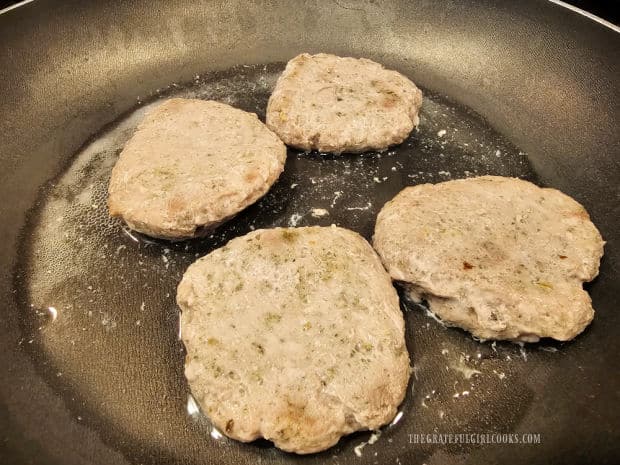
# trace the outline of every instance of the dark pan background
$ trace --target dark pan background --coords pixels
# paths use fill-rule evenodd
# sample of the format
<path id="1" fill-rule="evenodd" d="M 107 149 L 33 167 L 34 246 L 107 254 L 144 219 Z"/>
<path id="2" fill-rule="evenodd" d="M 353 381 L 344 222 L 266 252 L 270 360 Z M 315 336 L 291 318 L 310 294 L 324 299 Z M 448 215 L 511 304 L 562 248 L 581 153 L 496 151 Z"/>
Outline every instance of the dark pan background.
<path id="1" fill-rule="evenodd" d="M 153 463 L 322 463 L 618 463 L 620 451 L 618 426 L 620 386 L 618 350 L 619 183 L 618 78 L 620 71 L 620 34 L 546 1 L 447 1 L 225 2 L 209 1 L 55 2 L 39 0 L 0 17 L 0 375 L 0 463 L 72 464 Z M 571 344 L 545 342 L 520 351 L 518 346 L 479 344 L 457 330 L 445 329 L 424 316 L 422 309 L 404 305 L 409 348 L 419 372 L 404 406 L 407 415 L 359 458 L 352 453 L 353 446 L 369 438 L 363 432 L 316 456 L 297 457 L 275 451 L 266 444 L 240 445 L 230 441 L 211 442 L 208 422 L 184 415 L 186 388 L 182 381 L 182 349 L 175 336 L 177 310 L 167 294 L 194 253 L 202 254 L 251 226 L 273 226 L 302 201 L 288 190 L 289 183 L 299 183 L 314 201 L 330 202 L 309 178 L 326 179 L 330 196 L 341 181 L 349 207 L 366 194 L 369 185 L 337 177 L 345 171 L 389 180 L 373 190 L 373 210 L 362 215 L 336 209 L 337 220 L 369 237 L 375 210 L 404 184 L 439 180 L 448 169 L 453 177 L 464 177 L 476 166 L 477 173 L 516 175 L 563 190 L 585 205 L 608 243 L 599 278 L 588 287 L 597 313 L 593 325 Z M 115 312 L 114 331 L 107 332 L 107 315 L 95 329 L 79 330 L 79 313 L 48 328 L 45 313 L 29 306 L 36 266 L 55 249 L 35 246 L 54 242 L 55 237 L 35 237 L 46 231 L 40 215 L 51 200 L 75 193 L 58 191 L 85 143 L 117 130 L 120 141 L 129 135 L 113 124 L 137 106 L 136 96 L 147 102 L 172 83 L 192 88 L 239 92 L 235 105 L 262 113 L 271 80 L 287 59 L 302 51 L 322 51 L 373 58 L 408 75 L 425 90 L 426 101 L 420 130 L 392 153 L 360 157 L 324 158 L 291 152 L 285 175 L 268 196 L 210 238 L 190 243 L 191 249 L 143 240 L 133 248 L 118 224 L 105 224 L 105 214 L 80 213 L 106 232 L 85 248 L 106 245 L 121 252 L 130 266 L 138 259 L 160 264 L 144 278 L 152 288 L 113 294 L 103 281 L 121 284 L 126 273 L 113 265 L 85 268 L 77 284 L 67 281 L 56 295 Z M 533 446 L 420 446 L 407 444 L 407 433 L 445 432 L 540 432 L 543 443 Z M 469 388 L 443 370 L 443 348 L 453 353 L 474 356 L 466 363 L 486 373 L 472 379 L 472 395 L 465 399 L 435 399 L 433 386 Z M 467 132 L 507 156 L 476 165 L 484 150 L 467 149 L 456 138 L 437 144 L 437 129 L 448 127 Z M 154 316 L 140 333 L 128 308 L 136 309 L 141 300 L 149 300 Z M 97 163 L 89 165 L 74 187 L 79 195 L 93 178 L 105 188 Z M 444 423 L 436 415 L 440 401 L 451 409 Z M 41 344 L 44 336 L 58 336 L 51 348 Z M 85 298 L 85 289 L 107 291 Z M 108 162 L 118 151 L 100 152 Z M 493 370 L 507 374 L 504 380 L 494 377 Z M 232 67 L 238 64 L 261 65 L 246 69 Z M 75 242 L 75 254 L 85 249 Z M 82 286 L 90 278 L 92 289 Z"/>

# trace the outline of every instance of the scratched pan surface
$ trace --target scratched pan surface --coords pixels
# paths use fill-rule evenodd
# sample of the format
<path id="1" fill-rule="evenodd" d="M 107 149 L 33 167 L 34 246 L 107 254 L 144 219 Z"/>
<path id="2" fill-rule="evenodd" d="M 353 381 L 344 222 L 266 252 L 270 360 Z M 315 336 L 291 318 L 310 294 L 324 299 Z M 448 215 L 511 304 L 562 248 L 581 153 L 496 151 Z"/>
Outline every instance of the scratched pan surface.
<path id="1" fill-rule="evenodd" d="M 135 56 L 156 62 L 158 50 L 140 51 L 135 46 L 148 39 L 139 35 L 116 38 L 134 51 L 115 58 L 128 67 L 138 66 L 135 80 L 127 80 L 122 71 L 89 77 L 108 90 L 53 81 L 61 86 L 67 97 L 15 86 L 28 113 L 28 99 L 34 99 L 40 113 L 38 130 L 49 134 L 46 140 L 38 140 L 31 121 L 5 110 L 4 126 L 32 138 L 5 137 L 1 162 L 10 176 L 3 187 L 2 226 L 7 237 L 3 258 L 7 310 L 1 328 L 0 463 L 179 464 L 285 463 L 392 464 L 427 463 L 613 463 L 618 456 L 617 167 L 617 117 L 604 95 L 614 94 L 600 75 L 597 89 L 580 104 L 581 120 L 573 120 L 570 104 L 562 95 L 546 94 L 549 114 L 513 114 L 508 125 L 496 111 L 511 111 L 510 105 L 496 100 L 469 100 L 450 83 L 450 74 L 426 71 L 419 50 L 405 50 L 404 57 L 378 53 L 363 42 L 339 52 L 371 56 L 404 72 L 421 85 L 425 95 L 419 128 L 404 143 L 383 153 L 333 156 L 289 150 L 285 172 L 265 197 L 205 238 L 180 243 L 153 240 L 125 229 L 123 223 L 107 218 L 106 189 L 111 169 L 122 148 L 147 110 L 168 97 L 215 99 L 263 116 L 268 97 L 287 58 L 307 48 L 339 50 L 317 36 L 309 47 L 237 54 L 232 58 L 220 57 L 220 65 L 209 60 L 165 61 L 149 71 Z M 335 224 L 358 231 L 370 240 L 378 209 L 405 186 L 494 173 L 518 177 L 544 185 L 558 186 L 585 204 L 608 242 L 600 277 L 588 287 L 597 311 L 595 323 L 575 341 L 563 344 L 547 341 L 523 347 L 502 343 L 478 343 L 459 329 L 446 328 L 428 316 L 425 308 L 403 301 L 407 343 L 415 367 L 404 403 L 395 421 L 369 443 L 370 432 L 345 437 L 329 451 L 304 457 L 280 452 L 265 440 L 245 445 L 220 436 L 190 399 L 183 373 L 183 347 L 178 338 L 178 309 L 174 301 L 176 287 L 187 265 L 231 239 L 257 228 Z M 71 19 L 116 22 L 148 30 L 150 18 L 194 18 L 186 9 L 155 10 L 137 27 L 141 2 L 123 16 L 66 5 L 57 14 L 68 28 Z M 467 444 L 467 437 L 452 439 L 461 443 L 423 444 L 418 434 L 509 434 L 536 444 Z M 447 2 L 443 11 L 422 3 L 418 11 L 431 24 L 471 13 L 467 2 Z M 165 23 L 176 46 L 194 47 L 198 31 L 179 21 Z M 100 60 L 85 43 L 70 42 L 86 59 L 59 55 L 68 64 Z M 354 31 L 357 11 L 346 7 L 338 20 Z M 199 15 L 221 15 L 227 21 L 226 8 L 202 5 Z M 46 8 L 32 6 L 26 17 L 35 24 Z M 308 17 L 324 10 L 300 5 L 300 11 Z M 367 15 L 381 18 L 382 11 L 367 3 Z M 574 155 L 557 161 L 558 146 Z M 256 24 L 241 22 L 240 31 L 255 31 Z M 490 77 L 470 84 L 494 87 Z M 608 57 L 609 72 L 617 68 L 618 60 Z M 597 138 L 607 132 L 610 149 Z M 579 128 L 578 135 L 553 129 Z M 226 44 L 231 30 L 216 39 Z M 61 76 L 70 81 L 74 67 Z M 556 105 L 570 105 L 564 115 Z M 28 83 L 34 89 L 39 84 L 34 77 Z M 281 4 L 278 14 L 291 11 Z"/>

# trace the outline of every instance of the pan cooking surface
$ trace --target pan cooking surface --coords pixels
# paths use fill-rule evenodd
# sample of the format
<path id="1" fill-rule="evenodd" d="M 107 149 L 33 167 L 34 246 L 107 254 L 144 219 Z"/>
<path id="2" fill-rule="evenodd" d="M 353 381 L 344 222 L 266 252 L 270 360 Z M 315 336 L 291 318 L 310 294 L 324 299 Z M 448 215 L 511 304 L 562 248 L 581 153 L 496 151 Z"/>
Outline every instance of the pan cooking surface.
<path id="1" fill-rule="evenodd" d="M 479 343 L 460 330 L 446 328 L 425 314 L 425 308 L 404 302 L 408 346 L 414 366 L 408 394 L 393 425 L 384 428 L 377 442 L 366 445 L 371 433 L 359 433 L 343 438 L 337 446 L 320 454 L 302 457 L 277 451 L 266 440 L 244 445 L 221 436 L 191 402 L 183 372 L 184 349 L 178 338 L 178 309 L 175 303 L 176 287 L 186 267 L 196 259 L 236 237 L 257 228 L 334 224 L 353 229 L 370 239 L 379 208 L 405 186 L 486 174 L 514 176 L 537 182 L 527 157 L 473 112 L 426 91 L 420 126 L 404 143 L 385 152 L 335 156 L 290 150 L 284 173 L 265 197 L 205 238 L 175 243 L 151 239 L 125 229 L 122 222 L 108 218 L 106 203 L 108 177 L 119 153 L 146 111 L 168 96 L 219 100 L 263 117 L 268 97 L 284 64 L 262 66 L 239 66 L 224 72 L 203 74 L 187 85 L 172 85 L 142 102 L 139 96 L 137 107 L 89 141 L 59 176 L 44 188 L 23 232 L 15 283 L 21 306 L 22 345 L 29 351 L 39 371 L 62 397 L 77 422 L 93 429 L 110 448 L 117 450 L 134 463 L 203 463 L 205 456 L 226 463 L 299 461 L 314 463 L 398 463 L 451 456 L 453 460 L 482 446 L 471 444 L 412 444 L 413 434 L 440 433 L 520 433 L 519 426 L 534 398 L 535 387 L 544 382 L 545 370 L 566 346 L 545 341 L 525 348 L 510 344 Z"/>

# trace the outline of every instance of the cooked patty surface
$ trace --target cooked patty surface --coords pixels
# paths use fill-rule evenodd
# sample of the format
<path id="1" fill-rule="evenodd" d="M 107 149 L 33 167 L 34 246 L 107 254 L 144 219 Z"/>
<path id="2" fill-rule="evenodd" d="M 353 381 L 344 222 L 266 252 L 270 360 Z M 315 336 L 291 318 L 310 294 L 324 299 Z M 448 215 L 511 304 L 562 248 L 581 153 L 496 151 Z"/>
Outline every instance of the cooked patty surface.
<path id="1" fill-rule="evenodd" d="M 466 329 L 479 338 L 533 342 L 544 336 L 566 341 L 574 338 L 591 322 L 594 313 L 589 296 L 581 285 L 597 276 L 604 242 L 585 209 L 573 199 L 555 189 L 543 188 L 519 179 L 490 176 L 408 187 L 386 204 L 378 215 L 374 237 L 374 245 L 393 279 L 403 282 L 414 300 L 426 299 L 431 310 L 447 323 Z"/>
<path id="2" fill-rule="evenodd" d="M 321 451 L 335 444 L 341 436 L 357 430 L 376 429 L 392 420 L 405 394 L 410 372 L 409 358 L 404 338 L 404 322 L 396 292 L 376 253 L 362 237 L 351 231 L 333 226 L 258 230 L 230 241 L 227 245 L 198 260 L 188 268 L 178 288 L 177 301 L 181 309 L 181 335 L 187 349 L 185 372 L 193 394 L 207 416 L 227 436 L 244 442 L 264 437 L 281 449 L 302 454 Z"/>
<path id="3" fill-rule="evenodd" d="M 239 212 L 265 194 L 283 170 L 286 156 L 286 146 L 254 115 L 218 102 L 175 98 L 165 101 L 148 114 L 123 149 L 111 175 L 108 203 L 110 215 L 121 217 L 132 229 L 154 237 L 173 239 L 181 239 L 200 235 Z"/>
<path id="4" fill-rule="evenodd" d="M 419 122 L 418 113 L 422 103 L 422 93 L 411 81 L 398 72 L 385 69 L 382 65 L 367 59 L 345 58 L 327 54 L 301 54 L 290 60 L 278 81 L 268 103 L 266 123 L 287 144 L 300 149 L 335 153 L 380 150 L 402 142 Z"/>

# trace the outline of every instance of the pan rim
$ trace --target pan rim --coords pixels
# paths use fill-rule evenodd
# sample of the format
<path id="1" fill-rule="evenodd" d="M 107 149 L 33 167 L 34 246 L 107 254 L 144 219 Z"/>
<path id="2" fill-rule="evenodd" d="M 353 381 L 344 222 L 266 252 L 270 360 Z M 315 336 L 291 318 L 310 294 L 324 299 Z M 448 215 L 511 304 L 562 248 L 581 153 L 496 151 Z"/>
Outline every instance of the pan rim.
<path id="1" fill-rule="evenodd" d="M 23 0 L 19 2 L 4 8 L 5 9 L 0 9 L 0 15 L 7 13 L 12 10 L 19 8 L 25 5 L 34 1 L 35 0 Z"/>
<path id="2" fill-rule="evenodd" d="M 608 28 L 617 33 L 620 33 L 620 27 L 594 14 L 588 12 L 580 8 L 560 0 L 547 0 L 549 2 L 570 10 Z M 33 2 L 35 0 L 23 0 L 0 10 L 0 15 L 6 14 L 12 10 L 19 8 Z"/>
<path id="3" fill-rule="evenodd" d="M 591 20 L 596 22 L 612 30 L 617 33 L 620 33 L 620 27 L 598 16 L 580 8 L 576 6 L 567 3 L 561 0 L 546 0 L 552 3 L 562 7 L 570 10 Z"/>

